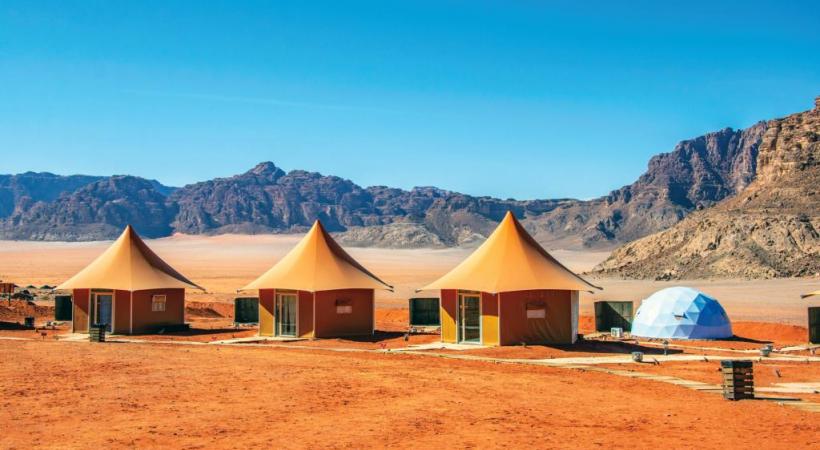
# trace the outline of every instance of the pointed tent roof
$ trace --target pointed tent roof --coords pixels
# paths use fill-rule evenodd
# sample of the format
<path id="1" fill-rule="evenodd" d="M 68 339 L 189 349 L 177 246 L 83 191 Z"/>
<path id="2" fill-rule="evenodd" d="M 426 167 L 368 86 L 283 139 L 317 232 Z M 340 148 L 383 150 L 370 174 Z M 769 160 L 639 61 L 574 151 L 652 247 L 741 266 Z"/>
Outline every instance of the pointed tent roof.
<path id="1" fill-rule="evenodd" d="M 73 277 L 56 287 L 55 290 L 72 289 L 91 289 L 95 288 L 133 291 L 168 288 L 191 288 L 205 290 L 188 279 L 165 262 L 150 249 L 129 224 L 118 239 L 103 253 L 84 269 Z"/>
<path id="2" fill-rule="evenodd" d="M 392 287 L 370 272 L 350 256 L 328 233 L 318 219 L 301 241 L 286 255 L 269 270 L 240 290 L 271 289 L 285 289 L 302 290 L 312 292 L 328 290 L 366 288 L 384 288 L 392 290 Z"/>
<path id="3" fill-rule="evenodd" d="M 814 296 L 820 296 L 820 290 L 818 290 L 816 291 L 801 295 L 801 298 L 808 298 Z"/>
<path id="4" fill-rule="evenodd" d="M 510 211 L 509 211 L 496 229 L 479 248 L 452 270 L 434 282 L 426 286 L 421 290 L 450 289 L 462 289 L 494 293 L 525 290 L 546 289 L 591 291 L 600 288 L 589 283 L 562 265 L 535 241 Z"/>

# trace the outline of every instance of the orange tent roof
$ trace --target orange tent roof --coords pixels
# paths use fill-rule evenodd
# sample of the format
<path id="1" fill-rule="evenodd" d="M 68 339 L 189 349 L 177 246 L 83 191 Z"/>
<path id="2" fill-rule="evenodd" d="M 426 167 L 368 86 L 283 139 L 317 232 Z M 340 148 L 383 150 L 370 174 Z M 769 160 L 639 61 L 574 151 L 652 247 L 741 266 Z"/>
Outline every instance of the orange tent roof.
<path id="1" fill-rule="evenodd" d="M 801 298 L 806 298 L 814 296 L 820 296 L 820 290 L 818 290 L 816 291 L 802 295 L 801 294 Z"/>
<path id="2" fill-rule="evenodd" d="M 392 286 L 388 285 L 370 272 L 355 260 L 338 245 L 322 226 L 321 222 L 317 220 L 302 240 L 286 255 L 269 270 L 240 290 L 269 289 L 290 289 L 314 292 L 328 290 L 366 288 L 386 288 L 392 290 Z"/>
<path id="3" fill-rule="evenodd" d="M 197 285 L 175 270 L 152 251 L 129 224 L 118 239 L 103 253 L 83 270 L 67 281 L 59 285 L 54 289 L 108 289 L 133 291 L 168 288 L 189 288 L 204 289 Z"/>
<path id="4" fill-rule="evenodd" d="M 448 289 L 461 289 L 494 293 L 527 290 L 544 289 L 592 291 L 600 288 L 589 283 L 565 267 L 539 245 L 512 214 L 508 212 L 497 228 L 479 248 L 452 270 L 434 282 L 426 286 L 421 290 Z"/>

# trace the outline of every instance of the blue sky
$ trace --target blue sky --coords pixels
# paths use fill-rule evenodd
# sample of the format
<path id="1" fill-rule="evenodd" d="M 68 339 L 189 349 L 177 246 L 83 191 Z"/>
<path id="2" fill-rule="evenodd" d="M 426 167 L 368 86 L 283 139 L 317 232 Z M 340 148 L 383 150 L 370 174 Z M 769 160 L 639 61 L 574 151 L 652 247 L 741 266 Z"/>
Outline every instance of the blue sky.
<path id="1" fill-rule="evenodd" d="M 677 141 L 729 126 L 742 128 L 760 120 L 809 109 L 820 90 L 820 8 L 818 2 L 649 2 L 445 1 L 182 1 L 96 2 L 3 0 L 0 9 L 0 173 L 47 171 L 64 174 L 134 174 L 176 185 L 242 172 L 266 159 L 285 169 L 305 169 L 347 177 L 362 185 L 434 185 L 471 194 L 521 198 L 594 197 L 632 181 L 644 171 L 650 155 L 671 150 Z"/>

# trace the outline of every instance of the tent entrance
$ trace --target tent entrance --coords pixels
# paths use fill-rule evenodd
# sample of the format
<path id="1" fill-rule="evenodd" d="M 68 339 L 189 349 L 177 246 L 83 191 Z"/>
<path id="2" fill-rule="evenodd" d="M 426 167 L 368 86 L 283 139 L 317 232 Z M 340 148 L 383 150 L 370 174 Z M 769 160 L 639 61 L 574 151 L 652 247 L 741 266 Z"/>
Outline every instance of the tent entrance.
<path id="1" fill-rule="evenodd" d="M 457 321 L 458 343 L 473 343 L 480 344 L 481 340 L 481 329 L 480 298 L 480 294 L 459 294 L 458 299 Z"/>
<path id="2" fill-rule="evenodd" d="M 274 327 L 276 336 L 291 337 L 296 337 L 297 309 L 297 296 L 294 294 L 277 294 L 275 304 L 275 322 Z"/>
<path id="3" fill-rule="evenodd" d="M 94 308 L 94 312 L 93 316 L 95 324 L 107 324 L 107 332 L 113 332 L 113 293 L 92 293 L 92 303 Z"/>
<path id="4" fill-rule="evenodd" d="M 809 334 L 809 342 L 813 344 L 820 343 L 820 307 L 809 307 L 808 310 Z"/>

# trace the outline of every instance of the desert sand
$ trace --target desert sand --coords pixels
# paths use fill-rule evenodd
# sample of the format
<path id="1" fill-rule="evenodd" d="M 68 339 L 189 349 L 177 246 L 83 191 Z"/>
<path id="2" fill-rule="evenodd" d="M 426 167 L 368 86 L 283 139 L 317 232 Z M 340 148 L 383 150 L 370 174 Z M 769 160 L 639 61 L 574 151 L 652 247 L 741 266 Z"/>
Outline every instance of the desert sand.
<path id="1" fill-rule="evenodd" d="M 218 348 L 195 346 L 69 344 L 57 342 L 2 342 L 2 360 L 16 363 L 0 365 L 1 394 L 0 423 L 5 424 L 0 444 L 3 448 L 49 447 L 54 448 L 346 448 L 383 447 L 536 448 L 735 448 L 746 445 L 788 449 L 807 448 L 817 444 L 820 425 L 810 414 L 767 402 L 730 403 L 720 398 L 675 386 L 567 369 L 457 361 L 416 356 L 256 348 Z"/>
<path id="2" fill-rule="evenodd" d="M 627 358 L 635 349 L 662 361 L 662 349 L 649 343 L 590 339 L 573 346 L 522 346 L 461 351 L 433 349 L 412 354 L 400 353 L 411 345 L 437 343 L 436 333 L 405 336 L 407 320 L 406 300 L 419 287 L 450 269 L 469 253 L 469 249 L 424 250 L 349 249 L 352 254 L 374 272 L 397 286 L 396 291 L 378 293 L 377 334 L 373 337 L 273 343 L 219 345 L 220 340 L 255 336 L 255 328 L 233 328 L 230 317 L 235 290 L 269 267 L 299 240 L 299 236 L 179 236 L 147 242 L 160 256 L 209 290 L 189 295 L 187 316 L 194 329 L 186 333 L 127 337 L 105 344 L 56 339 L 67 333 L 67 326 L 40 330 L 0 329 L 0 448 L 353 448 L 383 447 L 534 448 L 811 448 L 820 445 L 820 413 L 782 405 L 775 401 L 726 402 L 721 396 L 662 382 L 602 372 L 608 370 L 677 377 L 704 383 L 720 383 L 715 357 L 752 357 L 763 342 L 771 342 L 778 348 L 805 343 L 806 302 L 798 294 L 820 288 L 819 280 L 694 280 L 680 283 L 590 279 L 605 291 L 582 297 L 581 332 L 592 332 L 592 301 L 599 299 L 639 300 L 657 289 L 681 283 L 697 287 L 719 298 L 733 319 L 739 340 L 687 342 L 670 350 L 671 356 L 690 356 L 691 360 L 641 364 L 599 361 L 597 369 L 545 366 L 569 358 Z M 58 284 L 95 258 L 110 242 L 74 243 L 0 242 L 0 277 L 24 285 Z M 810 351 L 797 351 L 783 358 L 760 361 L 755 367 L 756 387 L 776 388 L 785 383 L 820 385 L 820 371 Z M 1 302 L 0 320 L 14 321 L 31 314 L 44 324 L 52 312 L 48 303 Z M 587 271 L 607 254 L 556 250 L 552 254 L 575 271 Z M 820 402 L 820 393 L 787 394 L 804 402 Z"/>

